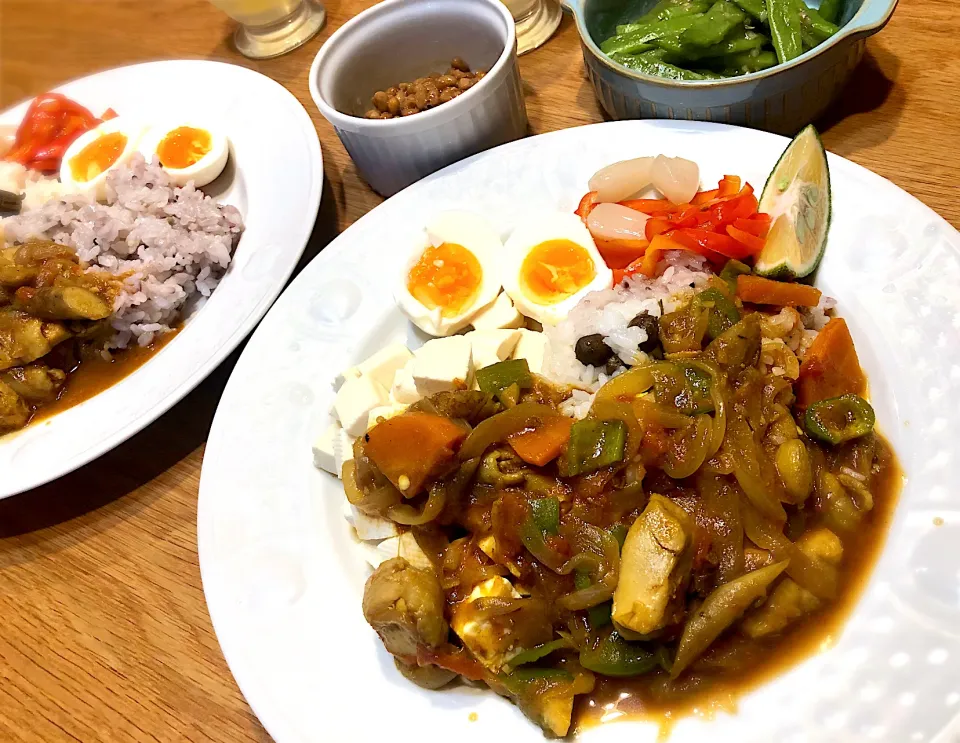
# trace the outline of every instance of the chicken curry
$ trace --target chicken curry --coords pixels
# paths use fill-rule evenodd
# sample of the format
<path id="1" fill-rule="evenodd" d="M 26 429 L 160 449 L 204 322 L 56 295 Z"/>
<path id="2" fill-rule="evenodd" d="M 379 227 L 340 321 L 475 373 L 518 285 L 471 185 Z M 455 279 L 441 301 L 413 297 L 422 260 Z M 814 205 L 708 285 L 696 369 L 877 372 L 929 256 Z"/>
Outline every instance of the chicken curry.
<path id="1" fill-rule="evenodd" d="M 823 618 L 849 605 L 871 544 L 879 543 L 900 483 L 893 453 L 875 428 L 854 344 L 843 320 L 833 317 L 819 333 L 797 369 L 771 358 L 797 312 L 791 307 L 747 305 L 719 278 L 684 306 L 657 319 L 656 360 L 628 370 L 604 384 L 581 421 L 562 416 L 559 406 L 569 393 L 530 373 L 523 360 L 503 362 L 477 371 L 478 390 L 447 392 L 422 400 L 394 418 L 382 420 L 354 443 L 354 458 L 342 468 L 347 500 L 360 511 L 401 525 L 400 555 L 381 564 L 366 583 L 362 610 L 404 676 L 431 690 L 461 678 L 482 683 L 512 700 L 549 735 L 566 736 L 575 722 L 596 719 L 595 709 L 613 704 L 626 713 L 684 709 L 703 690 L 761 676 L 801 634 L 816 631 Z"/>
<path id="2" fill-rule="evenodd" d="M 65 408 L 108 386 L 143 363 L 149 350 L 123 352 L 121 364 L 102 358 L 100 350 L 113 332 L 110 323 L 114 303 L 121 290 L 121 278 L 104 273 L 85 271 L 71 248 L 45 241 L 32 241 L 22 245 L 0 248 L 0 434 L 20 429 L 37 416 Z M 67 383 L 81 382 L 78 377 L 84 377 L 75 394 L 65 394 Z"/>

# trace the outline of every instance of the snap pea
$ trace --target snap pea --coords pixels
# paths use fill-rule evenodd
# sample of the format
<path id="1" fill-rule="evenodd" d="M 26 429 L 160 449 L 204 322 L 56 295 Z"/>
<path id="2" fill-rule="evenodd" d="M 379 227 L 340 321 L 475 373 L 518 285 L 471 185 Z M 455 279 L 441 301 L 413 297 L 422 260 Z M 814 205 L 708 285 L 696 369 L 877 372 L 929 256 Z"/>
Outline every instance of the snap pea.
<path id="1" fill-rule="evenodd" d="M 588 473 L 621 461 L 623 457 L 626 440 L 626 425 L 621 419 L 605 420 L 585 419 L 574 423 L 571 430 L 567 454 L 565 474 L 572 475 Z"/>
<path id="2" fill-rule="evenodd" d="M 769 24 L 774 48 L 780 63 L 785 63 L 799 56 L 802 52 L 801 24 L 800 13 L 791 0 L 765 0 Z"/>
<path id="3" fill-rule="evenodd" d="M 681 33 L 680 38 L 682 43 L 702 48 L 718 44 L 737 26 L 743 23 L 746 17 L 741 9 L 727 0 L 719 0 L 706 13 L 701 16 L 687 29 Z"/>
<path id="4" fill-rule="evenodd" d="M 706 12 L 710 6 L 710 0 L 662 0 L 647 13 L 630 23 L 617 25 L 617 34 L 627 34 L 639 30 L 646 25 L 689 14 Z"/>
<path id="5" fill-rule="evenodd" d="M 833 23 L 825 19 L 815 10 L 807 6 L 804 0 L 789 0 L 793 5 L 800 18 L 802 33 L 808 34 L 811 38 L 816 39 L 819 44 L 825 41 L 838 32 L 839 27 Z"/>
<path id="6" fill-rule="evenodd" d="M 867 401 L 855 394 L 847 394 L 819 401 L 809 406 L 804 417 L 804 428 L 811 437 L 828 444 L 835 445 L 870 434 L 875 425 L 875 414 L 873 408 Z"/>
<path id="7" fill-rule="evenodd" d="M 657 49 L 638 55 L 610 55 L 615 61 L 631 69 L 645 74 L 679 80 L 706 80 L 707 76 L 693 71 L 684 69 L 664 61 L 664 50 Z"/>
<path id="8" fill-rule="evenodd" d="M 755 20 L 763 24 L 767 23 L 767 13 L 764 0 L 734 0 L 738 6 Z"/>
<path id="9" fill-rule="evenodd" d="M 821 0 L 818 12 L 823 19 L 832 23 L 838 22 L 841 0 Z"/>
<path id="10" fill-rule="evenodd" d="M 601 50 L 607 55 L 620 54 L 632 54 L 648 50 L 652 42 L 667 36 L 674 36 L 682 33 L 695 23 L 703 14 L 696 13 L 685 15 L 646 25 L 630 33 L 619 34 L 601 43 Z"/>
<path id="11" fill-rule="evenodd" d="M 725 66 L 721 71 L 726 74 L 741 75 L 766 69 L 775 66 L 778 61 L 777 55 L 771 51 L 756 51 L 730 55 L 722 59 Z"/>

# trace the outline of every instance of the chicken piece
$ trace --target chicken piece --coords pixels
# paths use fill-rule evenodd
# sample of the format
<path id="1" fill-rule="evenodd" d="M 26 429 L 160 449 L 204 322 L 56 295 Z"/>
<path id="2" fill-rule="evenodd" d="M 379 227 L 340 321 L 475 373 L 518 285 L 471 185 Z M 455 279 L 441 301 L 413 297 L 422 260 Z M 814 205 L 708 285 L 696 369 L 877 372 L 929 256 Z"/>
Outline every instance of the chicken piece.
<path id="1" fill-rule="evenodd" d="M 0 380 L 0 432 L 4 433 L 22 428 L 29 421 L 30 412 L 26 404 L 9 385 Z"/>
<path id="2" fill-rule="evenodd" d="M 640 635 L 647 635 L 661 629 L 676 619 L 672 606 L 681 595 L 692 566 L 694 522 L 685 511 L 669 499 L 659 494 L 652 494 L 646 508 L 631 526 L 622 549 L 619 582 L 614 593 L 612 619 L 618 627 Z"/>
<path id="3" fill-rule="evenodd" d="M 794 307 L 783 307 L 777 315 L 762 314 L 761 321 L 762 339 L 778 339 L 783 341 L 791 351 L 795 352 L 799 349 L 804 329 L 802 317 Z"/>
<path id="4" fill-rule="evenodd" d="M 741 629 L 746 635 L 755 639 L 780 632 L 794 621 L 820 608 L 821 600 L 788 577 L 778 584 L 764 604 L 742 620 Z M 843 547 L 839 538 L 827 528 L 819 528 L 805 533 L 797 540 L 796 545 L 800 551 L 815 561 L 838 567 L 843 554 Z"/>
<path id="5" fill-rule="evenodd" d="M 0 380 L 10 386 L 20 397 L 32 402 L 43 402 L 56 399 L 66 379 L 66 373 L 59 369 L 53 369 L 40 364 L 34 364 L 27 366 L 13 368 L 0 373 Z"/>
<path id="6" fill-rule="evenodd" d="M 50 352 L 55 346 L 71 337 L 70 333 L 63 324 L 56 322 L 46 322 L 10 308 L 0 309 L 0 370 L 28 364 Z"/>
<path id="7" fill-rule="evenodd" d="M 402 660 L 394 656 L 394 661 L 397 668 L 403 676 L 422 688 L 433 690 L 441 688 L 457 677 L 457 673 L 434 665 L 426 665 L 422 666 Z"/>
<path id="8" fill-rule="evenodd" d="M 21 262 L 17 260 L 19 248 L 15 247 L 0 248 L 0 285 L 13 289 L 30 284 L 36 279 L 40 267 L 38 263 L 28 262 Z"/>
<path id="9" fill-rule="evenodd" d="M 362 604 L 364 617 L 381 638 L 386 649 L 394 655 L 407 660 L 416 658 L 418 645 L 435 648 L 447 640 L 448 626 L 444 618 L 445 599 L 439 581 L 433 572 L 412 567 L 404 558 L 398 557 L 386 561 L 379 566 L 366 582 Z"/>
<path id="10" fill-rule="evenodd" d="M 15 307 L 36 317 L 48 320 L 101 320 L 109 317 L 112 312 L 112 302 L 85 287 L 57 285 L 35 289 L 28 287 L 22 287 L 15 292 Z"/>

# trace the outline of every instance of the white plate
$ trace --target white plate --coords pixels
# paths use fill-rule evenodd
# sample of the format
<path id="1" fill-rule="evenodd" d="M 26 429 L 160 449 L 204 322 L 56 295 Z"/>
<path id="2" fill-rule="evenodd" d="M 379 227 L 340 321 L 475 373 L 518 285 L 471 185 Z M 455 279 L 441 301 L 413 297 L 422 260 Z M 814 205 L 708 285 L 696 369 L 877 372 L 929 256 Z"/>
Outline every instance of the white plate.
<path id="1" fill-rule="evenodd" d="M 283 295 L 255 333 L 227 384 L 207 445 L 201 480 L 198 525 L 200 560 L 207 602 L 222 649 L 245 697 L 278 743 L 309 741 L 540 741 L 542 733 L 493 692 L 462 688 L 425 692 L 401 678 L 361 613 L 362 586 L 368 572 L 340 514 L 343 493 L 338 481 L 311 466 L 310 443 L 328 422 L 335 375 L 390 340 L 410 332 L 389 297 L 397 276 L 395 225 L 417 225 L 441 208 L 469 208 L 488 216 L 505 235 L 533 207 L 573 210 L 594 170 L 616 160 L 659 152 L 691 158 L 700 164 L 704 185 L 732 172 L 760 187 L 788 141 L 775 135 L 714 124 L 651 121 L 610 123 L 556 132 L 504 146 L 443 170 L 389 200 L 352 226 L 311 263 Z M 850 324 L 869 378 L 878 418 L 908 476 L 886 549 L 852 618 L 833 647 L 745 697 L 736 716 L 721 714 L 714 721 L 681 720 L 670 743 L 710 740 L 792 743 L 834 741 L 947 741 L 960 713 L 960 462 L 960 235 L 927 207 L 883 179 L 843 159 L 830 156 L 835 207 L 830 242 L 818 279 Z M 656 730 L 643 722 L 605 724 L 582 735 L 585 740 L 655 741 Z"/>
<path id="2" fill-rule="evenodd" d="M 108 107 L 144 122 L 168 121 L 179 112 L 221 124 L 231 141 L 231 160 L 222 176 L 204 190 L 220 202 L 234 205 L 241 211 L 246 225 L 228 271 L 208 302 L 189 318 L 180 334 L 134 373 L 89 400 L 0 440 L 0 497 L 6 497 L 40 485 L 80 467 L 140 431 L 191 391 L 244 339 L 280 293 L 296 265 L 312 231 L 320 201 L 323 176 L 322 155 L 314 125 L 296 98 L 279 84 L 249 69 L 208 61 L 162 61 L 114 69 L 77 80 L 57 88 L 98 115 Z M 0 123 L 19 123 L 29 102 L 25 102 L 1 114 Z"/>

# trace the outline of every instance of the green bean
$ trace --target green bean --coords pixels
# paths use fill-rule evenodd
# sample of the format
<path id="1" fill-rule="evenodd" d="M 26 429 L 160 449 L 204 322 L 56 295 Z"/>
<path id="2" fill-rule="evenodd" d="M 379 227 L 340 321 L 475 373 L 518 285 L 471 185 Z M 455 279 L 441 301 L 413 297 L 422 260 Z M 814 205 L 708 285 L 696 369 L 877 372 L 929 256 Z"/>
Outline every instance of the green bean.
<path id="1" fill-rule="evenodd" d="M 727 0 L 721 0 L 712 6 L 708 12 L 700 17 L 687 29 L 680 35 L 682 43 L 702 48 L 718 44 L 737 26 L 743 23 L 746 17 L 741 9 Z"/>
<path id="2" fill-rule="evenodd" d="M 767 20 L 767 13 L 764 0 L 734 0 L 739 7 L 754 19 L 762 24 L 766 24 Z"/>
<path id="3" fill-rule="evenodd" d="M 801 38 L 803 46 L 805 51 L 812 49 L 819 45 L 819 41 L 815 38 L 805 30 L 801 27 Z"/>
<path id="4" fill-rule="evenodd" d="M 650 49 L 651 42 L 667 36 L 674 36 L 680 34 L 692 26 L 704 14 L 692 14 L 677 17 L 649 25 L 640 30 L 627 34 L 618 35 L 601 43 L 601 50 L 607 55 L 620 54 L 633 54 Z"/>
<path id="5" fill-rule="evenodd" d="M 765 0 L 773 44 L 779 63 L 785 63 L 797 57 L 802 53 L 801 23 L 800 13 L 791 0 Z"/>
<path id="6" fill-rule="evenodd" d="M 837 23 L 841 4 L 840 0 L 821 0 L 818 11 L 820 16 L 825 20 L 832 23 Z"/>
<path id="7" fill-rule="evenodd" d="M 644 26 L 684 15 L 706 12 L 710 6 L 710 0 L 661 0 L 652 10 L 628 24 L 617 25 L 617 35 L 631 33 L 640 30 Z"/>
<path id="8" fill-rule="evenodd" d="M 730 34 L 720 43 L 703 49 L 697 50 L 696 55 L 698 59 L 705 59 L 716 58 L 760 49 L 764 44 L 769 42 L 769 38 L 764 35 L 751 30 L 741 28 L 737 31 Z"/>
<path id="9" fill-rule="evenodd" d="M 819 42 L 825 41 L 838 32 L 839 28 L 833 23 L 824 19 L 816 10 L 809 8 L 803 0 L 790 0 L 800 17 L 802 31 L 808 34 Z"/>
<path id="10" fill-rule="evenodd" d="M 777 55 L 770 51 L 756 51 L 730 55 L 722 59 L 724 65 L 721 69 L 722 74 L 737 76 L 766 69 L 776 65 L 778 61 Z"/>

